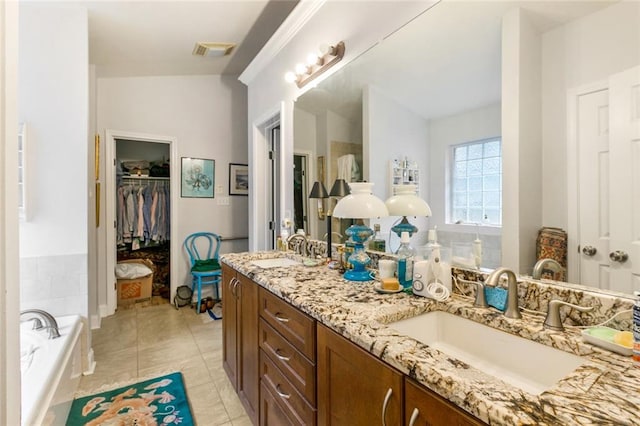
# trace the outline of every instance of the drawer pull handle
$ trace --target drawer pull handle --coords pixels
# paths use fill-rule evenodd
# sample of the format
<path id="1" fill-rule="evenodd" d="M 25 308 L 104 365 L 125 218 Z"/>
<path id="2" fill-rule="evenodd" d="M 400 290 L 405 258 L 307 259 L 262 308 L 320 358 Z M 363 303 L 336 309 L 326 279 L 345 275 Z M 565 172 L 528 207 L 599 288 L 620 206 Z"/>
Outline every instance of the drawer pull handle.
<path id="1" fill-rule="evenodd" d="M 419 410 L 416 408 L 414 408 L 410 419 L 409 426 L 414 426 L 415 423 L 419 415 Z"/>
<path id="2" fill-rule="evenodd" d="M 282 316 L 282 314 L 278 312 L 278 313 L 275 314 L 275 318 L 280 322 L 285 323 L 289 322 L 289 318 Z"/>
<path id="3" fill-rule="evenodd" d="M 290 361 L 291 358 L 283 355 L 282 356 L 281 351 L 279 348 L 275 350 L 275 353 L 278 358 L 283 361 Z"/>
<path id="4" fill-rule="evenodd" d="M 393 392 L 391 388 L 389 388 L 387 392 L 383 403 L 382 412 L 382 426 L 386 426 L 386 412 L 388 404 Z"/>
<path id="5" fill-rule="evenodd" d="M 285 393 L 280 390 L 280 384 L 276 385 L 276 391 L 280 397 L 285 398 L 283 399 L 288 399 L 290 398 L 290 394 Z"/>

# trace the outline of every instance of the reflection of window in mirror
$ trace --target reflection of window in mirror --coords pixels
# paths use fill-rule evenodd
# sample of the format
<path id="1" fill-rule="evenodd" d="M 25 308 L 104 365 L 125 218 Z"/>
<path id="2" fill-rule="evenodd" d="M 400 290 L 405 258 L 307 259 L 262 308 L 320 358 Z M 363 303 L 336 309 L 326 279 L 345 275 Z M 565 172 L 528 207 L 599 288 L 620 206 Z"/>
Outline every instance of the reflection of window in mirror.
<path id="1" fill-rule="evenodd" d="M 451 203 L 449 223 L 474 223 L 486 225 L 501 226 L 502 206 L 501 138 L 492 138 L 484 140 L 469 142 L 451 146 L 451 155 L 452 163 L 450 168 L 451 182 L 449 193 Z"/>
<path id="2" fill-rule="evenodd" d="M 20 123 L 18 126 L 18 194 L 19 214 L 20 220 L 26 220 L 27 216 L 26 178 L 26 163 L 27 127 L 25 123 Z"/>

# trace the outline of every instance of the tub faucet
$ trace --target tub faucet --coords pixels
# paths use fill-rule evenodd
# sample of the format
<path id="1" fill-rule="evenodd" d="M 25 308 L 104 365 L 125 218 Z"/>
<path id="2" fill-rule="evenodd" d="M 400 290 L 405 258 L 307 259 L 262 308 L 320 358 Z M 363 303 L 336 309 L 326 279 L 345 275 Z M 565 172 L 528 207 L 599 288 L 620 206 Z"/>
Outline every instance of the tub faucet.
<path id="1" fill-rule="evenodd" d="M 34 329 L 42 329 L 44 328 L 48 330 L 49 339 L 53 339 L 61 336 L 60 335 L 58 325 L 54 317 L 50 314 L 45 311 L 37 309 L 28 309 L 20 312 L 20 317 L 28 315 L 36 315 L 33 317 L 26 320 L 34 320 Z M 45 325 L 42 324 L 43 320 Z"/>
<path id="2" fill-rule="evenodd" d="M 486 279 L 485 284 L 494 287 L 498 285 L 499 279 L 505 273 L 507 277 L 507 306 L 504 314 L 507 318 L 518 319 L 522 319 L 518 304 L 518 284 L 516 275 L 513 271 L 505 267 L 501 267 L 493 271 Z"/>
<path id="3" fill-rule="evenodd" d="M 553 259 L 549 258 L 545 258 L 537 261 L 533 269 L 532 278 L 535 279 L 539 279 L 542 277 L 542 273 L 546 270 L 549 270 L 553 272 L 555 280 L 555 275 L 563 271 L 564 269 L 560 263 Z"/>
<path id="4" fill-rule="evenodd" d="M 309 257 L 309 252 L 307 246 L 307 236 L 300 234 L 293 234 L 286 239 L 287 248 L 292 247 L 298 253 L 305 257 Z"/>

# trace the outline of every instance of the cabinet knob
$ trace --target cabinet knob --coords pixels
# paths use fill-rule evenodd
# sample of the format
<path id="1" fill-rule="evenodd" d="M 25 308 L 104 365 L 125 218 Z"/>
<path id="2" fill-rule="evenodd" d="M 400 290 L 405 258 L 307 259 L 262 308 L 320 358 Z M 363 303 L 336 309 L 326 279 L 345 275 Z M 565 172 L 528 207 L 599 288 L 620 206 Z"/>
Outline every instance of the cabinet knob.
<path id="1" fill-rule="evenodd" d="M 387 392 L 383 403 L 382 410 L 382 426 L 386 426 L 386 412 L 388 404 L 393 392 L 392 388 L 389 388 Z"/>
<path id="2" fill-rule="evenodd" d="M 281 360 L 286 362 L 290 361 L 291 358 L 284 355 L 282 355 L 282 352 L 279 348 L 274 351 L 276 356 L 277 357 Z"/>
<path id="3" fill-rule="evenodd" d="M 277 386 L 276 384 L 276 391 L 280 397 L 284 398 L 285 399 L 289 399 L 291 395 L 284 392 L 281 391 L 279 383 Z"/>
<path id="4" fill-rule="evenodd" d="M 419 414 L 419 410 L 416 408 L 415 407 L 410 418 L 409 425 L 410 426 L 414 426 L 416 421 L 418 418 Z"/>
<path id="5" fill-rule="evenodd" d="M 597 249 L 595 247 L 588 245 L 584 247 L 583 246 L 582 252 L 584 255 L 589 256 L 593 256 L 597 253 Z"/>
<path id="6" fill-rule="evenodd" d="M 286 323 L 290 321 L 289 318 L 282 316 L 283 315 L 279 312 L 274 315 L 275 317 L 279 322 Z"/>
<path id="7" fill-rule="evenodd" d="M 616 251 L 610 253 L 609 256 L 610 260 L 617 262 L 623 263 L 627 261 L 628 259 L 628 254 L 625 252 L 620 250 L 616 250 Z"/>

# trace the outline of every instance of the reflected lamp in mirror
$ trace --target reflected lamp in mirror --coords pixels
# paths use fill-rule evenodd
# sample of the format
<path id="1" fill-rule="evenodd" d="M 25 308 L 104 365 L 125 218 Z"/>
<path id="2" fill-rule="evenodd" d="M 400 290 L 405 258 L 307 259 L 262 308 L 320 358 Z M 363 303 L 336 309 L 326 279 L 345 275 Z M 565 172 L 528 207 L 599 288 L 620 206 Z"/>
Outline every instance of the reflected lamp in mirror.
<path id="1" fill-rule="evenodd" d="M 410 237 L 419 230 L 416 227 L 407 221 L 407 216 L 419 216 L 430 217 L 432 214 L 430 207 L 425 201 L 416 195 L 417 185 L 394 185 L 394 195 L 386 200 L 385 204 L 389 212 L 389 216 L 402 216 L 401 222 L 390 229 L 400 237 L 402 232 L 408 232 Z"/>
<path id="2" fill-rule="evenodd" d="M 329 193 L 330 197 L 342 198 L 350 193 L 349 185 L 347 183 L 344 179 L 336 179 Z"/>
<path id="3" fill-rule="evenodd" d="M 373 183 L 365 182 L 349 183 L 350 194 L 339 200 L 334 210 L 333 215 L 339 218 L 344 218 L 357 219 L 356 223 L 349 227 L 346 231 L 346 233 L 354 243 L 354 251 L 347 261 L 354 267 L 344 273 L 344 278 L 351 281 L 367 281 L 371 280 L 370 274 L 365 268 L 371 261 L 364 248 L 364 242 L 373 235 L 373 230 L 364 224 L 362 219 L 367 219 L 385 217 L 389 215 L 387 208 L 382 200 L 373 195 L 372 191 Z"/>
<path id="4" fill-rule="evenodd" d="M 313 185 L 312 189 L 309 196 L 310 199 L 317 199 L 317 210 L 318 217 L 321 221 L 325 218 L 324 203 L 324 199 L 329 198 L 329 196 L 323 183 L 317 180 Z"/>

